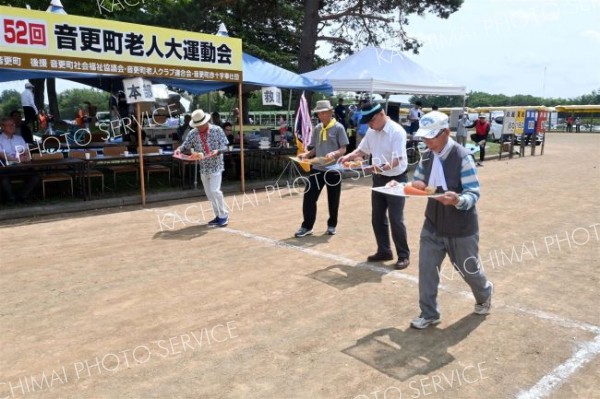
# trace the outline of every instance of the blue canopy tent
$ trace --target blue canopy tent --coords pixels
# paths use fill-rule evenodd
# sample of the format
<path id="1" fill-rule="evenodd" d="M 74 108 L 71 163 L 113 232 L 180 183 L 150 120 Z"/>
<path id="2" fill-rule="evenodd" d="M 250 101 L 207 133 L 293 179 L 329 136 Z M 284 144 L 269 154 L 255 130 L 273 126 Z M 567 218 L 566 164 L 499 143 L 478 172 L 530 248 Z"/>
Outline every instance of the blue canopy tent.
<path id="1" fill-rule="evenodd" d="M 244 91 L 256 90 L 261 87 L 274 86 L 285 89 L 294 89 L 325 92 L 331 95 L 333 88 L 327 81 L 318 82 L 265 61 L 243 52 L 243 85 Z M 121 82 L 122 76 L 103 74 L 82 73 L 7 69 L 0 69 L 0 82 L 30 79 L 57 78 L 70 80 L 108 91 L 112 89 L 122 89 Z M 185 90 L 193 94 L 201 94 L 236 86 L 236 84 L 221 82 L 168 78 L 151 78 L 152 83 L 160 83 Z"/>

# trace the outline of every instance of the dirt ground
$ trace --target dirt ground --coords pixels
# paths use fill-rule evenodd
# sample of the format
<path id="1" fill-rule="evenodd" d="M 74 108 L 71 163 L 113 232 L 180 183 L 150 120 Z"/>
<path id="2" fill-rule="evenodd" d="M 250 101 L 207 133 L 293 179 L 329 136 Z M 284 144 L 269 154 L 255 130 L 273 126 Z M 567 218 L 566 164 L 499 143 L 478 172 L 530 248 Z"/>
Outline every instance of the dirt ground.
<path id="1" fill-rule="evenodd" d="M 444 263 L 439 299 L 443 322 L 423 332 L 409 328 L 409 321 L 418 315 L 418 239 L 426 200 L 408 199 L 405 212 L 412 254 L 410 267 L 402 272 L 393 271 L 393 261 L 375 265 L 363 262 L 376 249 L 370 223 L 370 178 L 344 181 L 337 236 L 326 236 L 326 195 L 322 195 L 314 236 L 297 239 L 292 236 L 300 224 L 302 195 L 286 188 L 226 197 L 233 209 L 228 228 L 207 228 L 204 223 L 210 219 L 208 202 L 164 203 L 143 209 L 136 207 L 7 222 L 0 227 L 0 398 L 346 398 L 350 399 L 447 398 L 600 398 L 600 239 L 600 134 L 551 134 L 543 156 L 488 162 L 478 170 L 483 194 L 478 206 L 481 230 L 481 256 L 487 276 L 495 283 L 493 314 L 484 317 L 471 314 L 474 300 L 458 274 L 453 274 L 449 263 Z"/>

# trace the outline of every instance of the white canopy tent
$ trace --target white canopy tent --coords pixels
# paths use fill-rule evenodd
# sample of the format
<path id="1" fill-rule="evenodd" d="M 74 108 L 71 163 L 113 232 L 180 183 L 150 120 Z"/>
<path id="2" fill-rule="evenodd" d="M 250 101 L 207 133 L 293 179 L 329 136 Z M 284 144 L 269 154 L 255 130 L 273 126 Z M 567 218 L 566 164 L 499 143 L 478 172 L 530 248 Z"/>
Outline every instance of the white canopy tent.
<path id="1" fill-rule="evenodd" d="M 374 47 L 367 47 L 358 52 L 338 62 L 302 75 L 311 79 L 322 82 L 326 80 L 332 85 L 335 91 L 348 91 L 387 94 L 443 95 L 457 95 L 464 96 L 466 92 L 466 87 L 453 85 L 434 73 L 422 67 L 398 51 L 387 50 Z"/>

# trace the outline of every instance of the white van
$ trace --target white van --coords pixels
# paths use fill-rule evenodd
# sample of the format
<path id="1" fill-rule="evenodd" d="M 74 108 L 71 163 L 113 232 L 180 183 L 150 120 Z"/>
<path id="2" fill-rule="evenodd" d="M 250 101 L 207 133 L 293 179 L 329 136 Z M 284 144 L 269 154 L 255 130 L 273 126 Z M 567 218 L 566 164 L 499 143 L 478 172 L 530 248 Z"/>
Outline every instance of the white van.
<path id="1" fill-rule="evenodd" d="M 503 123 L 504 113 L 503 111 L 497 111 L 492 113 L 491 124 L 490 129 L 490 133 L 489 135 L 492 142 L 500 141 L 502 136 Z"/>

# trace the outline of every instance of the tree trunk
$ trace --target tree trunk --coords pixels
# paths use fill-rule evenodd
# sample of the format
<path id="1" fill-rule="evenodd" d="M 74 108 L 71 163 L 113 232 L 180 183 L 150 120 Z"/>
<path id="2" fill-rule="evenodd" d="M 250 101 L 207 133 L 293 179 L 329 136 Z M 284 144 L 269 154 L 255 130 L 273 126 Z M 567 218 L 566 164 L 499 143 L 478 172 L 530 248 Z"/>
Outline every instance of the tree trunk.
<path id="1" fill-rule="evenodd" d="M 55 121 L 61 120 L 59 110 L 55 84 L 56 84 L 54 77 L 47 80 L 47 91 L 49 102 L 49 110 L 50 114 L 54 116 Z"/>
<path id="2" fill-rule="evenodd" d="M 38 110 L 39 111 L 44 109 L 45 97 L 44 93 L 45 91 L 45 79 L 28 79 L 34 85 L 33 94 L 34 98 L 34 102 Z"/>
<path id="3" fill-rule="evenodd" d="M 311 71 L 314 69 L 314 58 L 318 34 L 319 14 L 319 0 L 305 0 L 305 9 L 302 27 L 302 34 L 298 64 L 298 72 L 303 73 Z"/>

